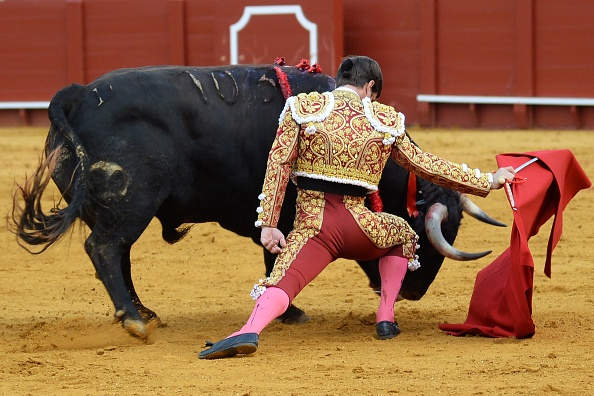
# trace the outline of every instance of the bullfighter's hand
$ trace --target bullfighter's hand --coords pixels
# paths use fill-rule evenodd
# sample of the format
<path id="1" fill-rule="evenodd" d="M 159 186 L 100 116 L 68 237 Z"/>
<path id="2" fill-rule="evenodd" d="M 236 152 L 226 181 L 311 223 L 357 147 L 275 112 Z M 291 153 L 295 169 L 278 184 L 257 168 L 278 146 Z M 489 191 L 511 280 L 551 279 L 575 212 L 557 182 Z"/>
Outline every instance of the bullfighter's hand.
<path id="1" fill-rule="evenodd" d="M 493 181 L 490 189 L 499 189 L 503 187 L 506 182 L 513 181 L 515 176 L 516 172 L 512 166 L 509 166 L 500 168 L 494 173 L 493 177 Z"/>
<path id="2" fill-rule="evenodd" d="M 263 246 L 269 251 L 274 254 L 280 253 L 282 249 L 286 246 L 286 242 L 285 238 L 283 234 L 279 229 L 271 227 L 262 227 L 260 240 Z"/>

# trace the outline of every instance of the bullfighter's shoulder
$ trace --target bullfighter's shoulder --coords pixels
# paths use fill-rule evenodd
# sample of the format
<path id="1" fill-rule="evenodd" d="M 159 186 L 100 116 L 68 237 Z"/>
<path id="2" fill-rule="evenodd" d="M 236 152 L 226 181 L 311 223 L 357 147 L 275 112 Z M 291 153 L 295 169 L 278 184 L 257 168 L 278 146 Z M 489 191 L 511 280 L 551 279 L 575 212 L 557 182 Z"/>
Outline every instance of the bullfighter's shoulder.
<path id="1" fill-rule="evenodd" d="M 398 134 L 400 134 L 404 131 L 405 127 L 405 115 L 397 111 L 393 107 L 377 102 L 373 102 L 371 108 L 371 114 L 369 115 L 374 122 L 373 123 L 379 125 L 388 129 L 398 131 Z"/>
<path id="2" fill-rule="evenodd" d="M 306 122 L 321 121 L 328 117 L 334 106 L 334 98 L 332 94 L 328 92 L 321 93 L 315 92 L 308 93 L 302 93 L 290 99 L 290 103 L 293 117 L 297 122 L 301 124 Z"/>

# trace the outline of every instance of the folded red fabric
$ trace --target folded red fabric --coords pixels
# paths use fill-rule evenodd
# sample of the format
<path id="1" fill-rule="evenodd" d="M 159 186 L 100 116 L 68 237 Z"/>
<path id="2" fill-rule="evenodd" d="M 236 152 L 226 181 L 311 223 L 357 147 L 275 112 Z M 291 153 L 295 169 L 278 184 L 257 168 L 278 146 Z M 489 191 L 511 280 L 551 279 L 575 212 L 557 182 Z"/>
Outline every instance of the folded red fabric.
<path id="1" fill-rule="evenodd" d="M 497 154 L 496 159 L 499 166 L 512 166 L 516 169 L 533 158 L 539 159 L 517 172 L 517 177 L 527 179 L 524 183 L 510 184 L 514 221 L 511 234 L 510 245 L 499 257 L 477 274 L 466 321 L 461 324 L 440 324 L 439 328 L 448 334 L 458 336 L 470 334 L 492 337 L 505 337 L 528 338 L 535 334 L 535 325 L 532 319 L 532 304 L 534 261 L 528 246 L 528 240 L 539 232 L 540 227 L 555 215 L 549 238 L 544 271 L 547 276 L 551 277 L 551 259 L 552 253 L 561 236 L 563 223 L 561 214 L 569 202 L 580 190 L 591 187 L 591 182 L 570 150 L 550 150 L 521 153 Z"/>

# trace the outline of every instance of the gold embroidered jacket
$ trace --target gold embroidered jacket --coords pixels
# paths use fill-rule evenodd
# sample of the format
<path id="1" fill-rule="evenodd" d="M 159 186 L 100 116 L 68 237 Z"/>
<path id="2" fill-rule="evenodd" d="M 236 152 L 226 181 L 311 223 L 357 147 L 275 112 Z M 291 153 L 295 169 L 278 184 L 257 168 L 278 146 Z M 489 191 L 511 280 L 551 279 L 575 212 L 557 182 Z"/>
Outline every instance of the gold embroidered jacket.
<path id="1" fill-rule="evenodd" d="M 278 221 L 287 183 L 292 176 L 302 176 L 335 182 L 363 186 L 370 192 L 376 191 L 386 162 L 390 156 L 400 165 L 427 180 L 461 192 L 485 197 L 489 192 L 493 175 L 481 173 L 478 169 L 470 169 L 464 164 L 457 164 L 423 151 L 413 144 L 405 133 L 405 117 L 391 107 L 360 97 L 352 90 L 340 88 L 332 92 L 301 94 L 288 99 L 280 116 L 276 138 L 269 153 L 268 163 L 258 209 L 258 219 L 254 225 L 276 227 Z"/>

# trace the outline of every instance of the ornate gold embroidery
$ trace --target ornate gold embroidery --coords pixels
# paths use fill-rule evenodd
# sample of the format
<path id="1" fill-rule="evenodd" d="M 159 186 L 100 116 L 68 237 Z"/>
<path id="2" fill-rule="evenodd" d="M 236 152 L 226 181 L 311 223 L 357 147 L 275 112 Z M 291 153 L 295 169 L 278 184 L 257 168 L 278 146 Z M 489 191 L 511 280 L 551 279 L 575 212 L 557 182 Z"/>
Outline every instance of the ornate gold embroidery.
<path id="1" fill-rule="evenodd" d="M 269 153 L 268 164 L 263 185 L 260 207 L 261 211 L 258 216 L 258 225 L 269 226 L 275 227 L 278 222 L 287 184 L 291 173 L 294 159 L 297 153 L 297 139 L 299 130 L 299 126 L 292 118 L 288 110 L 279 126 L 276 138 Z"/>
<path id="2" fill-rule="evenodd" d="M 460 165 L 423 152 L 404 134 L 390 135 L 404 129 L 404 116 L 389 106 L 375 102 L 364 105 L 356 93 L 338 90 L 330 94 L 309 93 L 290 98 L 287 102 L 275 141 L 269 155 L 269 164 L 264 182 L 258 225 L 276 226 L 284 198 L 285 188 L 291 174 L 362 186 L 371 191 L 376 190 L 386 161 L 390 155 L 401 165 L 428 180 L 461 192 L 484 196 L 488 194 L 490 187 L 487 175 L 479 174 Z M 390 138 L 395 140 L 394 145 L 385 144 Z"/>
<path id="3" fill-rule="evenodd" d="M 303 119 L 315 118 L 316 115 L 320 116 L 326 112 L 327 112 L 331 109 L 326 109 L 330 102 L 328 96 L 324 94 L 320 94 L 316 92 L 310 93 L 303 93 L 298 95 L 296 100 L 294 109 L 298 118 L 305 118 Z"/>
<path id="4" fill-rule="evenodd" d="M 277 257 L 276 261 L 270 276 L 256 286 L 266 286 L 275 285 L 283 277 L 298 253 L 308 240 L 319 233 L 322 225 L 324 204 L 324 194 L 320 192 L 305 190 L 298 190 L 297 205 L 296 209 L 297 211 L 293 229 L 288 235 L 286 239 L 287 245 Z"/>
<path id="5" fill-rule="evenodd" d="M 398 245 L 402 245 L 403 249 L 403 253 L 411 262 L 417 258 L 415 254 L 418 238 L 417 234 L 405 220 L 392 214 L 382 212 L 378 213 L 371 212 L 364 204 L 364 198 L 360 197 L 344 196 L 345 206 L 352 214 L 361 229 L 378 248 L 386 248 Z"/>
<path id="6" fill-rule="evenodd" d="M 378 120 L 381 124 L 396 130 L 401 130 L 405 128 L 404 122 L 404 118 L 402 114 L 397 112 L 391 107 L 378 102 L 373 102 L 373 108 L 374 114 L 371 115 Z"/>
<path id="7" fill-rule="evenodd" d="M 362 185 L 372 190 L 376 189 L 386 161 L 390 154 L 391 146 L 383 145 L 384 133 L 377 132 L 365 116 L 363 106 L 359 97 L 353 93 L 339 90 L 334 92 L 334 109 L 325 120 L 314 123 L 317 132 L 309 135 L 300 134 L 299 153 L 295 166 L 296 174 L 355 184 Z M 310 94 L 305 97 L 300 95 L 295 107 L 299 117 L 311 116 L 315 109 L 315 115 L 325 112 L 324 106 L 328 104 L 326 96 L 322 94 Z M 395 123 L 396 115 L 390 117 L 387 113 L 381 116 Z"/>
<path id="8" fill-rule="evenodd" d="M 485 196 L 489 193 L 491 183 L 489 182 L 487 174 L 481 174 L 477 177 L 475 170 L 471 169 L 464 170 L 462 165 L 445 160 L 430 153 L 422 152 L 420 148 L 413 144 L 407 136 L 405 135 L 396 140 L 395 146 L 397 147 L 392 154 L 392 158 L 403 167 L 413 172 L 419 176 L 429 181 L 460 192 L 480 196 Z"/>

